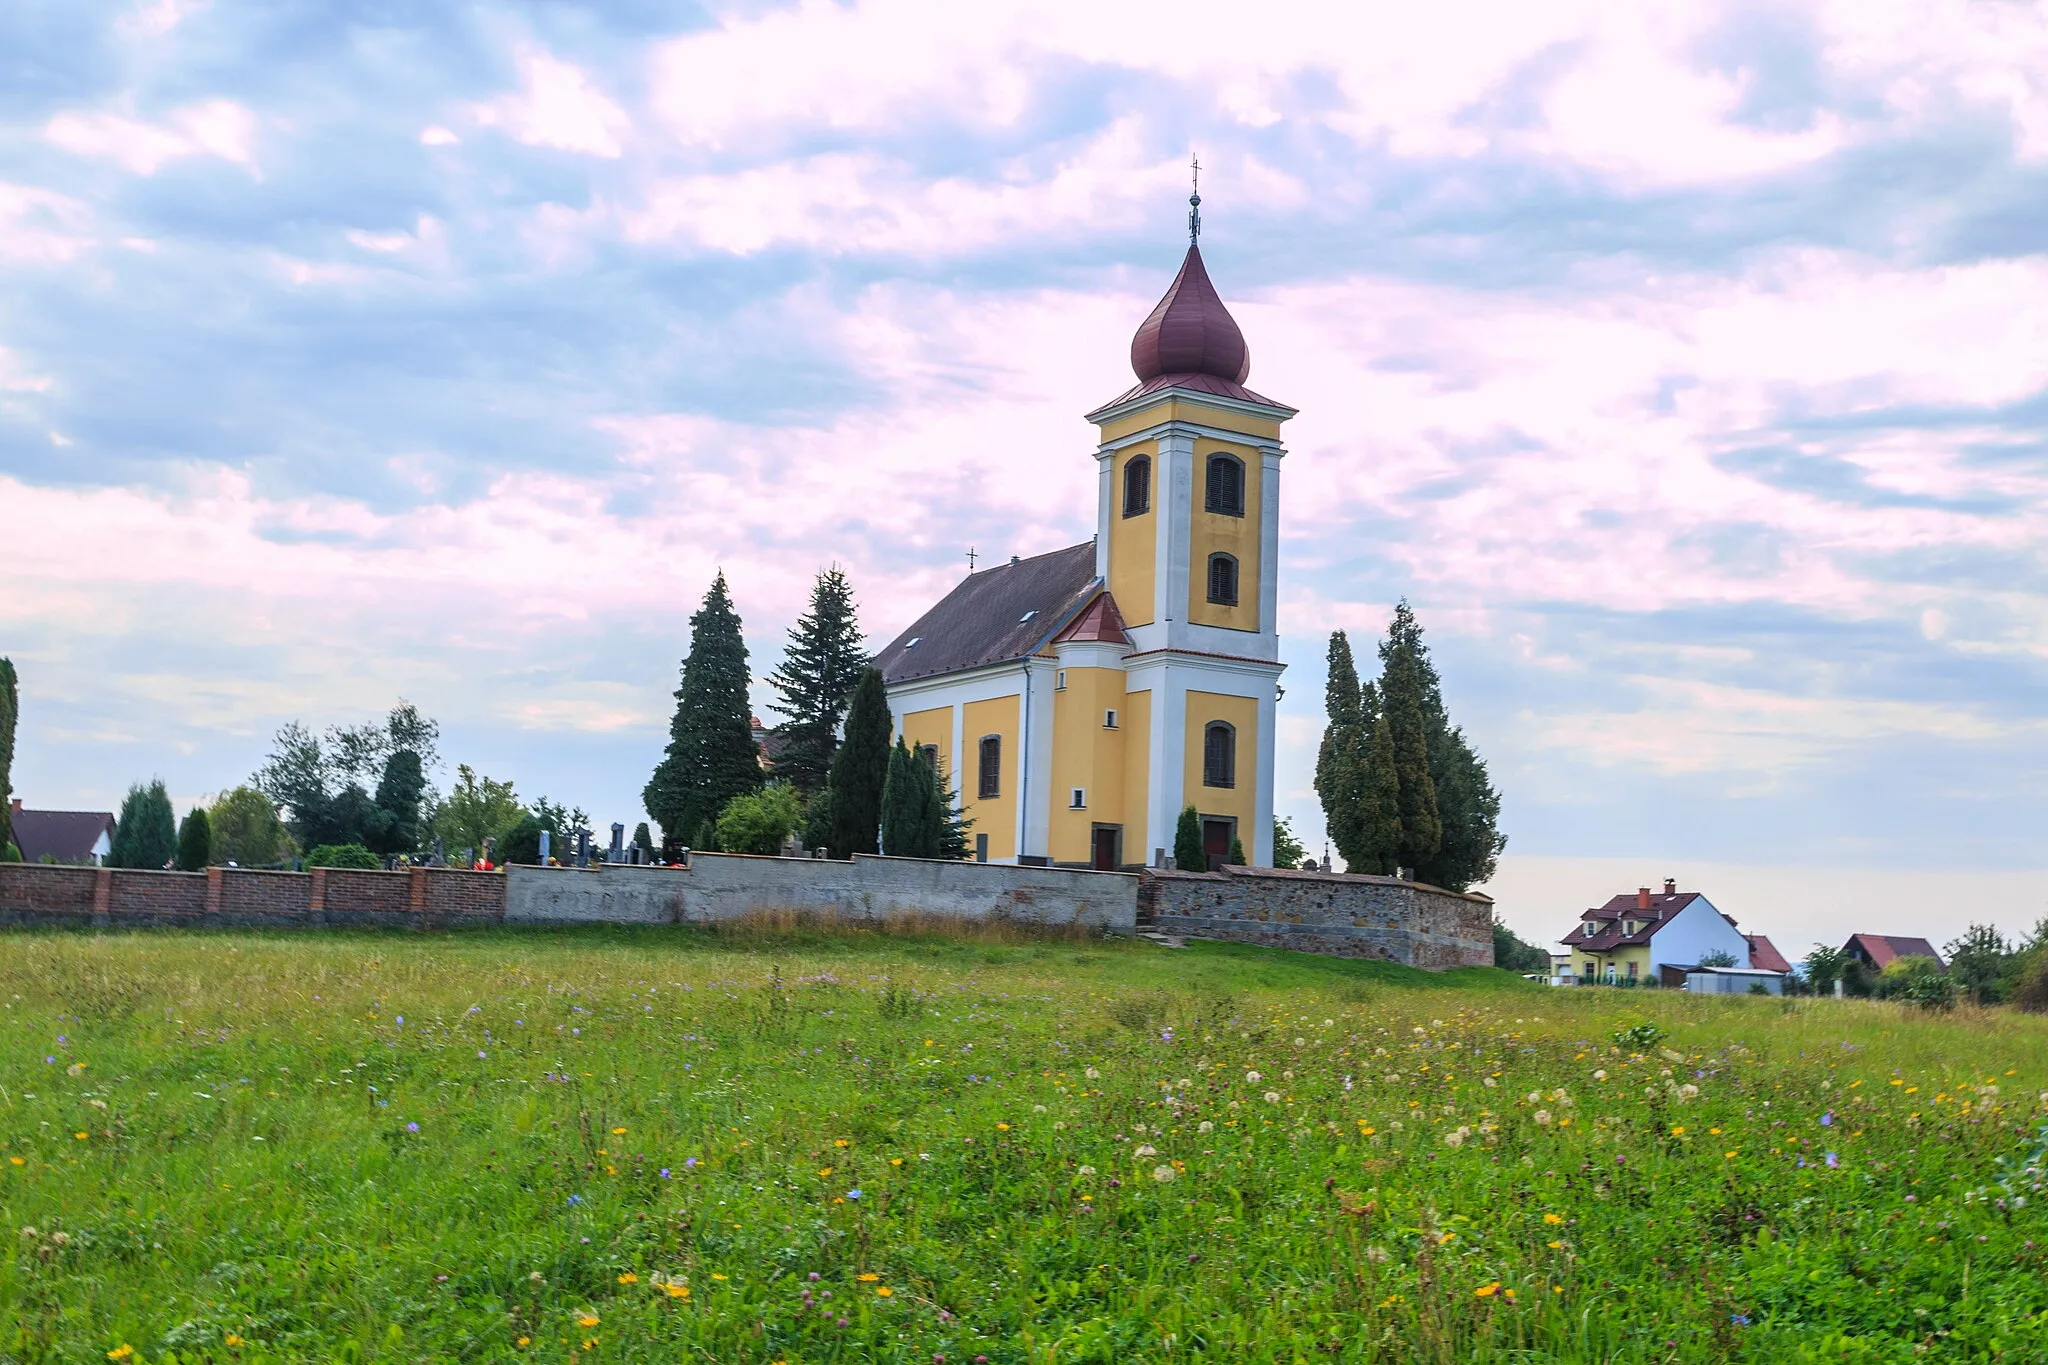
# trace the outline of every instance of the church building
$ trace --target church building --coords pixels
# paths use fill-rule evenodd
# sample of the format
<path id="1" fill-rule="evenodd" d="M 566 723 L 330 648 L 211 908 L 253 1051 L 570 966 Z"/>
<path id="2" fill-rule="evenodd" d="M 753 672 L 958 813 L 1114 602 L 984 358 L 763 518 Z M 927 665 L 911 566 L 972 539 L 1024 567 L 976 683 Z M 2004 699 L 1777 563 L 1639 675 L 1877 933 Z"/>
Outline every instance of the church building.
<path id="1" fill-rule="evenodd" d="M 1247 342 L 1210 281 L 1200 253 L 1197 197 L 1189 250 L 1174 282 L 1132 338 L 1134 386 L 1086 416 L 1099 432 L 1097 529 L 1089 542 L 973 572 L 878 656 L 898 734 L 927 753 L 959 793 L 978 859 L 1116 869 L 1158 863 L 1172 853 L 1180 812 L 1195 807 L 1212 866 L 1239 840 L 1251 864 L 1272 864 L 1275 715 L 1280 664 L 1275 616 L 1282 425 L 1296 411 L 1244 387 L 1251 366 Z"/>

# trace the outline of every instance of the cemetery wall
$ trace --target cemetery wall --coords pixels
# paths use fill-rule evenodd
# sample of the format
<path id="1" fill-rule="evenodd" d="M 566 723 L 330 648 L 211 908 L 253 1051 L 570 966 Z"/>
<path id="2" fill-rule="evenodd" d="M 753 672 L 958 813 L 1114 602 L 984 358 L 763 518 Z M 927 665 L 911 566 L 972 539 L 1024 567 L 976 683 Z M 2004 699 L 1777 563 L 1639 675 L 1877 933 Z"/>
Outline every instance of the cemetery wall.
<path id="1" fill-rule="evenodd" d="M 1492 965 L 1492 899 L 1393 878 L 1228 866 L 1217 872 L 1146 871 L 1140 895 L 1140 924 L 1166 934 L 1243 942 L 1328 955 L 1375 959 L 1428 969 Z"/>
<path id="2" fill-rule="evenodd" d="M 712 923 L 764 912 L 792 912 L 873 921 L 915 916 L 1052 925 L 1080 924 L 1128 934 L 1135 926 L 1138 878 L 1128 874 L 1002 864 L 862 856 L 846 861 L 764 857 L 693 852 L 687 869 L 602 864 L 588 869 L 514 866 L 507 874 L 507 922 Z"/>
<path id="3" fill-rule="evenodd" d="M 454 869 L 417 868 L 390 872 L 318 868 L 305 873 L 214 867 L 200 873 L 0 863 L 0 923 L 79 923 L 102 927 L 125 924 L 219 925 L 230 926 L 380 923 L 436 928 L 460 921 L 495 921 L 504 918 L 505 878 L 500 874 Z"/>

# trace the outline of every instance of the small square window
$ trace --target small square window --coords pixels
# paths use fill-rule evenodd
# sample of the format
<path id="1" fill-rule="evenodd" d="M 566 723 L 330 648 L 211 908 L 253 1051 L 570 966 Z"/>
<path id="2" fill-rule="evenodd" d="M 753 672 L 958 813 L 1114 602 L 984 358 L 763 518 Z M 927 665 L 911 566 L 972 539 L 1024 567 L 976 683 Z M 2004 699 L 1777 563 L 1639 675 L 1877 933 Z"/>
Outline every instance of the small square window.
<path id="1" fill-rule="evenodd" d="M 1104 728 L 1110 729 L 1114 729 L 1118 728 L 1118 712 L 1114 709 L 1107 709 L 1105 713 Z"/>
<path id="2" fill-rule="evenodd" d="M 1086 800 L 1085 789 L 1081 788 L 1071 788 L 1070 810 L 1082 810 L 1086 808 Z"/>

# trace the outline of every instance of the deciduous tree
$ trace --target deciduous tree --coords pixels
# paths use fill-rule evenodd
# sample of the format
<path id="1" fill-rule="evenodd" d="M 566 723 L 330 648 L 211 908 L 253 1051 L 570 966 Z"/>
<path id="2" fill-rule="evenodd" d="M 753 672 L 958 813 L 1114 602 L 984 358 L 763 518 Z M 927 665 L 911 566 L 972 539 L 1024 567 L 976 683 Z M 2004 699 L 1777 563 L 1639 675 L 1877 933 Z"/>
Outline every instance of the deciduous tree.
<path id="1" fill-rule="evenodd" d="M 257 867 L 281 863 L 295 854 L 294 846 L 270 799 L 258 789 L 244 784 L 218 796 L 208 814 L 215 861 Z"/>

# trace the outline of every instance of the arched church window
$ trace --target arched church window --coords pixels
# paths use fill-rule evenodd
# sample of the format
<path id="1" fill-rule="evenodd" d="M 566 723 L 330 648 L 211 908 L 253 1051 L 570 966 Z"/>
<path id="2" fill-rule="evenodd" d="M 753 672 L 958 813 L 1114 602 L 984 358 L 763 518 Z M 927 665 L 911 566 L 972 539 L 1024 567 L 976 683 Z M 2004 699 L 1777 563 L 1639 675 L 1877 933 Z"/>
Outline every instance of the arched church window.
<path id="1" fill-rule="evenodd" d="M 1227 723 L 1218 721 L 1209 724 L 1206 728 L 1204 740 L 1204 761 L 1203 782 L 1205 786 L 1223 788 L 1235 787 L 1235 729 Z"/>
<path id="2" fill-rule="evenodd" d="M 1151 460 L 1148 456 L 1140 455 L 1129 459 L 1124 466 L 1123 516 L 1131 517 L 1143 514 L 1149 511 L 1151 484 Z"/>
<path id="3" fill-rule="evenodd" d="M 1243 516 L 1245 509 L 1245 470 L 1242 461 L 1232 456 L 1220 453 L 1209 456 L 1207 464 L 1206 493 L 1205 505 L 1207 512 L 1233 516 Z"/>
<path id="4" fill-rule="evenodd" d="M 1000 777 L 1002 740 L 1000 735 L 986 735 L 979 740 L 978 799 L 987 800 L 999 798 L 1001 789 Z"/>
<path id="5" fill-rule="evenodd" d="M 1208 562 L 1208 581 L 1207 600 L 1213 604 L 1236 606 L 1239 600 L 1239 562 L 1232 556 L 1221 552 L 1210 555 Z"/>

